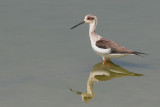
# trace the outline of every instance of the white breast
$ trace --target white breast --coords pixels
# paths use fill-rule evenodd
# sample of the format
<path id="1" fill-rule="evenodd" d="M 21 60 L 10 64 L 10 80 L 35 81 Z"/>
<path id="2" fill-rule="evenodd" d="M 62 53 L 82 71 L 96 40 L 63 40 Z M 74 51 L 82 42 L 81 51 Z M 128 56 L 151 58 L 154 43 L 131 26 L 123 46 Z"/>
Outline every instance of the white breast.
<path id="1" fill-rule="evenodd" d="M 91 42 L 92 49 L 99 55 L 103 57 L 107 55 L 105 54 L 110 54 L 111 50 L 111 48 L 106 49 L 102 49 L 96 46 L 95 43 Z"/>

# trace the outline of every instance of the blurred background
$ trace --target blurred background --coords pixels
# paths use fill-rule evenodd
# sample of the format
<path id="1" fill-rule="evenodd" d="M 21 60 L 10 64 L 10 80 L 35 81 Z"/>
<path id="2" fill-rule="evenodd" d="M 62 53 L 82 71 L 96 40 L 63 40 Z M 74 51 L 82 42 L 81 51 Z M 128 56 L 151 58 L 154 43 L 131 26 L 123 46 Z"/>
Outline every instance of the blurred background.
<path id="1" fill-rule="evenodd" d="M 160 1 L 158 0 L 80 0 L 1 0 L 0 3 L 0 78 L 0 105 L 3 107 L 53 107 L 80 107 L 84 106 L 91 107 L 103 106 L 114 107 L 152 107 L 150 106 L 158 107 L 160 96 L 160 77 L 159 79 L 160 71 L 159 67 L 160 65 L 159 48 L 160 44 L 159 39 L 160 41 Z M 88 34 L 88 25 L 86 24 L 80 26 L 72 30 L 69 29 L 83 20 L 85 16 L 90 13 L 96 15 L 98 19 L 98 25 L 96 31 L 99 35 L 114 41 L 121 45 L 133 50 L 148 53 L 149 55 L 143 57 L 137 56 L 130 56 L 112 60 L 116 64 L 134 73 L 144 74 L 144 76 L 138 77 L 129 77 L 119 78 L 104 82 L 96 82 L 94 86 L 95 98 L 88 104 L 84 103 L 79 95 L 73 93 L 68 89 L 70 88 L 84 92 L 86 89 L 88 77 L 93 66 L 98 63 L 102 62 L 102 58 L 98 56 L 92 51 Z"/>

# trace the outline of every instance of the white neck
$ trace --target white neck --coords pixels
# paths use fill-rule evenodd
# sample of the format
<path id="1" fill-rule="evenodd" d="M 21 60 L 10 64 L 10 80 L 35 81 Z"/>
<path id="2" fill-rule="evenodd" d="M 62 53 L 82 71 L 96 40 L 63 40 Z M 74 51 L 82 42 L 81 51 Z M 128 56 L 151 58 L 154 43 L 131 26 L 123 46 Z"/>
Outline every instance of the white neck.
<path id="1" fill-rule="evenodd" d="M 89 34 L 91 42 L 92 43 L 93 43 L 101 38 L 102 38 L 102 37 L 95 33 L 96 26 L 97 24 L 97 20 L 93 21 L 95 22 L 89 24 Z"/>
<path id="2" fill-rule="evenodd" d="M 97 23 L 95 20 L 94 22 L 89 24 L 89 34 L 93 33 L 94 31 L 95 33 L 95 30 Z"/>

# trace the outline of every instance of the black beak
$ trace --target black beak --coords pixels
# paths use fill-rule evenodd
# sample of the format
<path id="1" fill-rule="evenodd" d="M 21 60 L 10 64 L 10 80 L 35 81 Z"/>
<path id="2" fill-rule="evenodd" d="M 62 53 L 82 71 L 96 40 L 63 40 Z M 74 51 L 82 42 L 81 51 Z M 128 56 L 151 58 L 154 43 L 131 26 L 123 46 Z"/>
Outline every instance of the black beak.
<path id="1" fill-rule="evenodd" d="M 72 29 L 80 25 L 85 23 L 85 21 L 82 21 L 82 22 L 76 25 L 69 29 Z"/>

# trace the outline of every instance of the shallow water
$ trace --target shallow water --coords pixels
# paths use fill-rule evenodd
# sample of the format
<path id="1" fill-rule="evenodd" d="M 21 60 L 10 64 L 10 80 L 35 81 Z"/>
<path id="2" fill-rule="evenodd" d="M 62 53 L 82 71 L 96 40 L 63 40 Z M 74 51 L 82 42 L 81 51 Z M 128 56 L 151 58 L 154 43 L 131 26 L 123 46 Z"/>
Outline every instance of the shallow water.
<path id="1" fill-rule="evenodd" d="M 74 106 L 79 107 L 86 106 L 79 95 L 77 95 L 69 90 L 70 88 L 77 91 L 85 92 L 87 87 L 86 83 L 94 65 L 102 61 L 91 49 L 88 34 L 88 25 L 82 25 L 71 31 L 69 28 L 82 21 L 85 15 L 91 13 L 97 16 L 99 22 L 96 31 L 99 35 L 112 40 L 130 49 L 148 53 L 149 55 L 143 57 L 135 56 L 130 56 L 112 60 L 114 64 L 118 65 L 127 71 L 145 75 L 137 77 L 128 77 L 113 79 L 109 81 L 99 82 L 95 82 L 94 87 L 95 97 L 86 105 L 89 107 L 105 106 L 116 107 L 152 107 L 150 106 L 158 107 L 160 96 L 160 88 L 159 79 L 160 72 L 159 67 L 160 63 L 160 59 L 159 55 L 160 51 L 159 47 L 160 33 L 160 13 L 159 0 L 131 0 L 114 0 L 110 1 L 102 0 L 97 1 L 85 0 L 78 1 L 74 0 L 17 0 L 8 0 L 6 1 L 0 1 L 0 48 L 1 52 L 0 57 L 0 105 L 3 107 L 42 107 L 47 106 L 70 107 Z"/>

